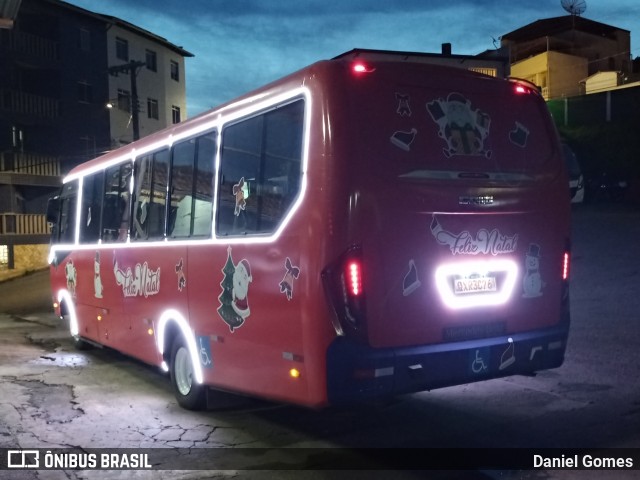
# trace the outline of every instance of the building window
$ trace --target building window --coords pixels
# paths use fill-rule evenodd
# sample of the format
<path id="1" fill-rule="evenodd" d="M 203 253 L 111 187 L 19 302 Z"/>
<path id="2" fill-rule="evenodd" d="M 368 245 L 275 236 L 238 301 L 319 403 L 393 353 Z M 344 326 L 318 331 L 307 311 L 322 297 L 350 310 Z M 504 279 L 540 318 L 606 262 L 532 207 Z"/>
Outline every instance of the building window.
<path id="1" fill-rule="evenodd" d="M 9 258 L 8 257 L 8 245 L 0 245 L 0 267 L 7 267 Z"/>
<path id="2" fill-rule="evenodd" d="M 150 98 L 148 98 L 147 101 L 147 110 L 148 118 L 153 119 L 159 119 L 158 102 L 158 100 Z"/>
<path id="3" fill-rule="evenodd" d="M 84 103 L 91 103 L 92 99 L 92 86 L 86 82 L 80 81 L 78 84 L 78 101 Z"/>
<path id="4" fill-rule="evenodd" d="M 91 51 L 91 34 L 89 30 L 80 27 L 79 32 L 79 48 L 83 51 L 87 52 Z"/>
<path id="5" fill-rule="evenodd" d="M 180 80 L 179 69 L 179 65 L 178 63 L 174 61 L 170 61 L 170 75 L 172 80 L 178 81 Z"/>
<path id="6" fill-rule="evenodd" d="M 17 149 L 23 149 L 24 145 L 24 133 L 22 129 L 21 128 L 14 125 L 13 127 L 12 125 L 12 133 L 11 131 L 12 139 L 12 146 Z"/>
<path id="7" fill-rule="evenodd" d="M 157 56 L 156 52 L 148 49 L 146 51 L 146 68 L 151 71 L 156 72 L 157 70 Z"/>
<path id="8" fill-rule="evenodd" d="M 131 111 L 131 103 L 130 92 L 122 89 L 118 89 L 118 108 L 124 111 L 129 112 Z"/>
<path id="9" fill-rule="evenodd" d="M 180 107 L 178 106 L 173 105 L 172 108 L 172 121 L 175 125 L 181 121 L 181 114 Z"/>
<path id="10" fill-rule="evenodd" d="M 497 77 L 497 70 L 496 68 L 484 67 L 472 67 L 468 69 L 470 70 L 479 73 L 494 77 Z"/>
<path id="11" fill-rule="evenodd" d="M 116 57 L 121 60 L 128 61 L 129 59 L 129 48 L 128 41 L 119 37 L 116 37 Z"/>

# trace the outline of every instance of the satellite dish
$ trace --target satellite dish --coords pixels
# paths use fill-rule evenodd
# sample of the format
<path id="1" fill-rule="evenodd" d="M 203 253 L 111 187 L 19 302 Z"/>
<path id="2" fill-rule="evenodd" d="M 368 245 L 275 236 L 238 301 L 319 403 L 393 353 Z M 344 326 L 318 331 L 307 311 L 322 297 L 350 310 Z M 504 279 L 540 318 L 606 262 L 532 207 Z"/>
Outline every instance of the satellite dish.
<path id="1" fill-rule="evenodd" d="M 580 15 L 586 11 L 586 0 L 561 0 L 561 5 L 569 14 L 574 15 Z"/>

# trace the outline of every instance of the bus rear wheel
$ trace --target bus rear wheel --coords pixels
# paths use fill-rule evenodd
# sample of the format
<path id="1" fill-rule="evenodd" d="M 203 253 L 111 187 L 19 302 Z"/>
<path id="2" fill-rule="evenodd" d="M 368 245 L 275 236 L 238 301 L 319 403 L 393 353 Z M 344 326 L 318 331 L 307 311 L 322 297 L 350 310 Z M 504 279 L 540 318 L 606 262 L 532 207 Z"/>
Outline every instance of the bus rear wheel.
<path id="1" fill-rule="evenodd" d="M 171 381 L 175 396 L 180 406 L 189 410 L 202 410 L 206 405 L 206 395 L 207 391 L 206 387 L 197 383 L 194 377 L 194 368 L 191 357 L 185 341 L 182 337 L 178 337 L 173 343 L 171 351 L 170 373 Z"/>

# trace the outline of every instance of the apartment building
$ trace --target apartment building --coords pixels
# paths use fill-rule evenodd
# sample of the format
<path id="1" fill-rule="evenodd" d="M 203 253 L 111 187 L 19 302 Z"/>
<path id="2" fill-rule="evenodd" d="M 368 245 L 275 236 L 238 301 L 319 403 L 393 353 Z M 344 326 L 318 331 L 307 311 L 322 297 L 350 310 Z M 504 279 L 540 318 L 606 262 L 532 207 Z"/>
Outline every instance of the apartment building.
<path id="1" fill-rule="evenodd" d="M 163 38 L 118 18 L 88 11 L 59 0 L 22 0 L 16 17 L 9 28 L 0 28 L 0 177 L 0 268 L 29 270 L 45 265 L 49 231 L 45 218 L 47 200 L 61 184 L 61 179 L 73 166 L 186 118 L 185 59 L 194 55 Z"/>
<path id="2" fill-rule="evenodd" d="M 608 71 L 617 72 L 623 76 L 631 73 L 630 42 L 630 32 L 626 30 L 575 15 L 564 16 L 538 20 L 501 36 L 501 45 L 510 50 L 511 75 L 531 81 L 540 87 L 546 100 L 580 95 L 584 92 L 586 78 L 601 72 Z"/>

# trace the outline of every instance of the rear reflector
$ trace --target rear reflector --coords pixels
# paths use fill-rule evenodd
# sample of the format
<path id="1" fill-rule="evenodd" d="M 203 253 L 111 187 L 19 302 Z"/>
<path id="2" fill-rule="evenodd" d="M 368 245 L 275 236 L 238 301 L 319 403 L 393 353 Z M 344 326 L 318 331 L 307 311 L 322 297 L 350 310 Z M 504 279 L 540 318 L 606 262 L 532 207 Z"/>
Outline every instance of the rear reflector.
<path id="1" fill-rule="evenodd" d="M 563 256 L 562 278 L 565 281 L 569 279 L 570 256 L 569 252 L 565 252 Z"/>

